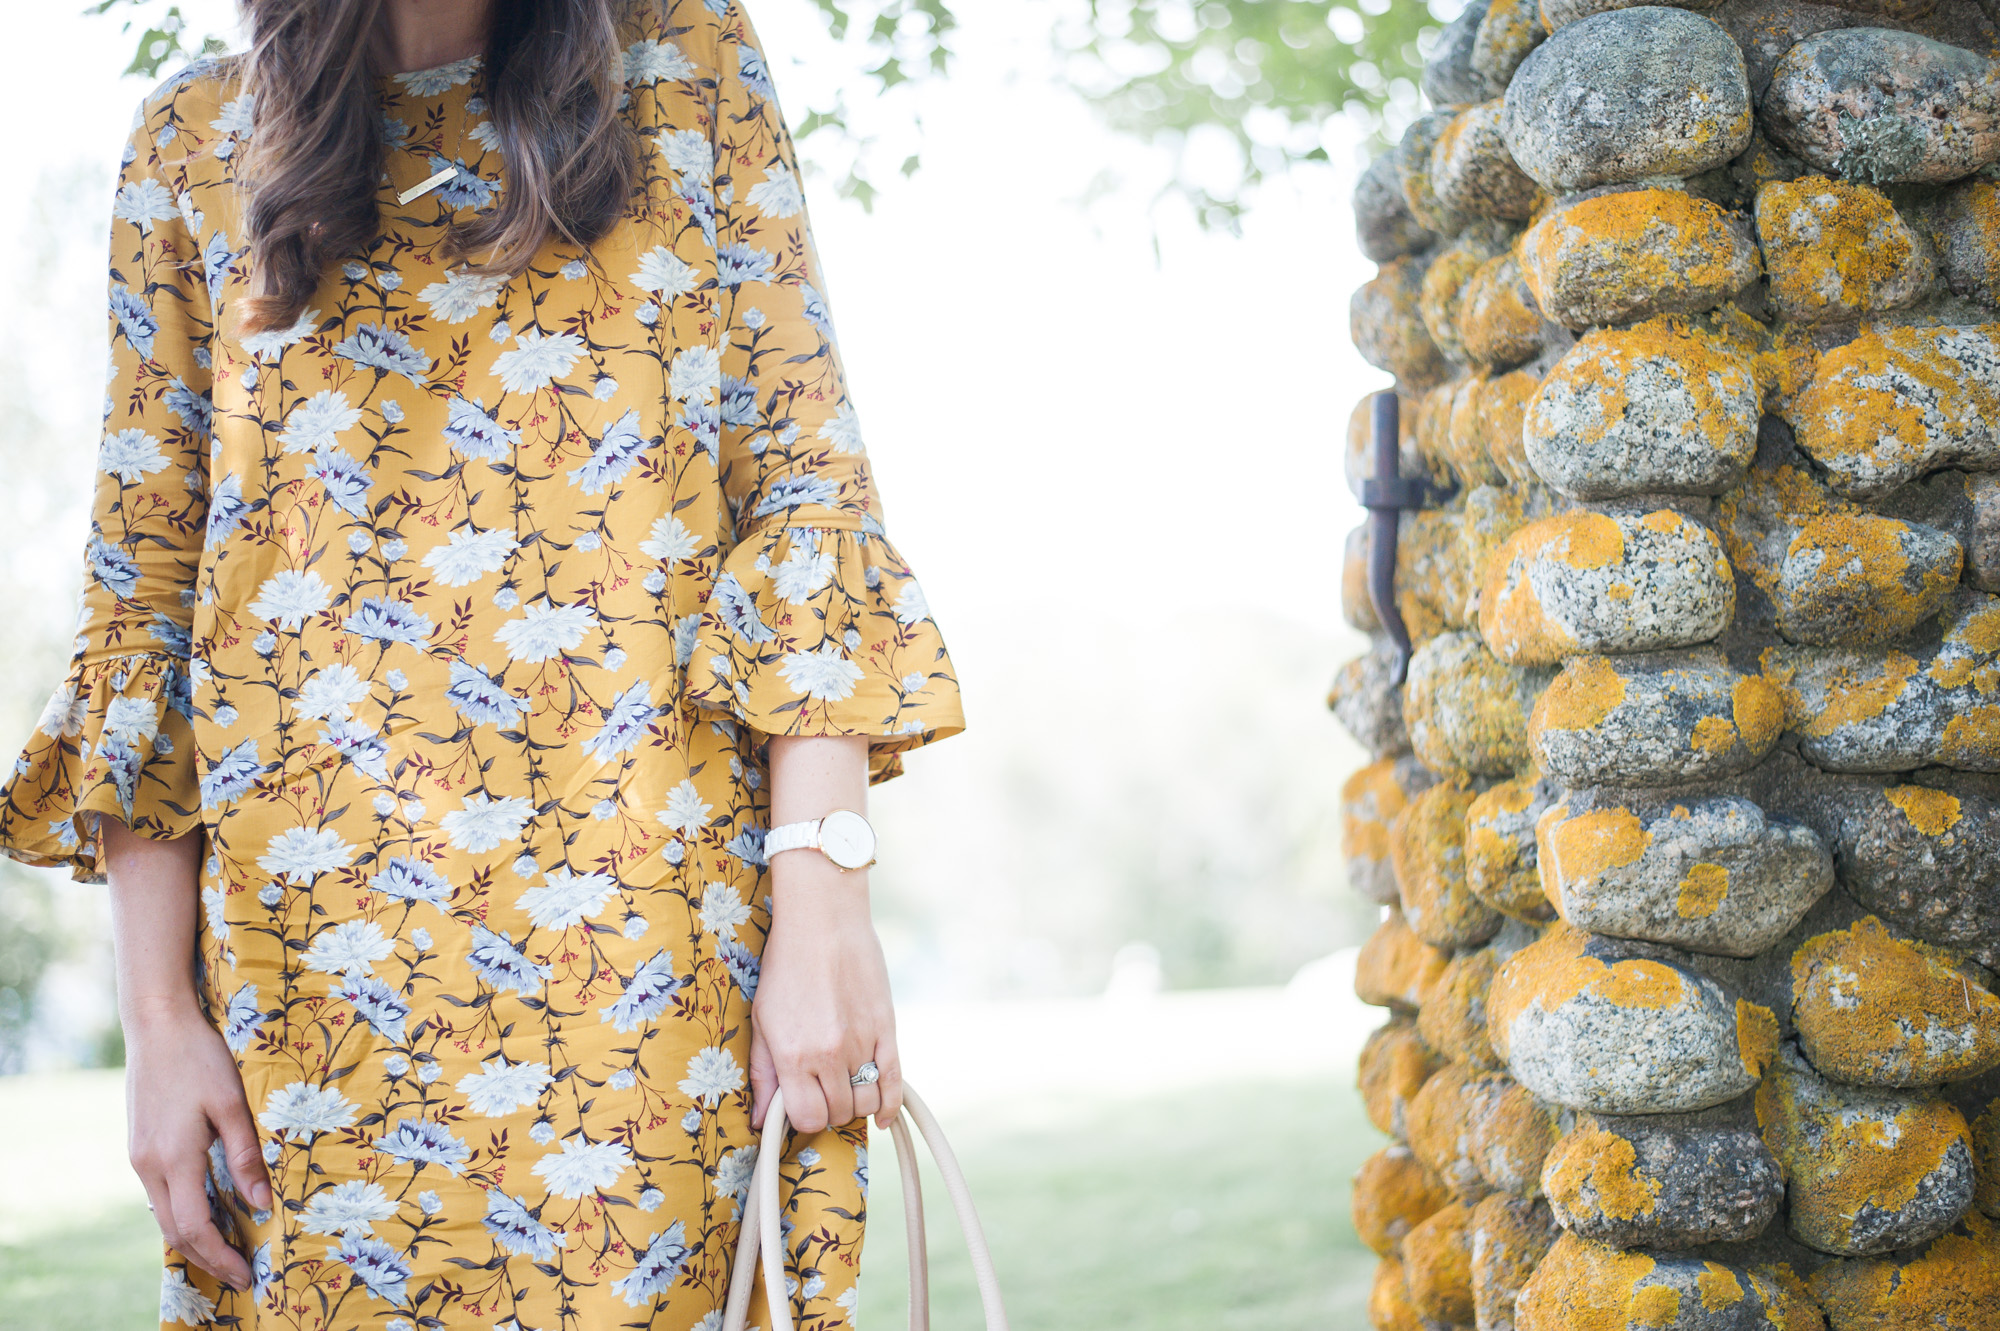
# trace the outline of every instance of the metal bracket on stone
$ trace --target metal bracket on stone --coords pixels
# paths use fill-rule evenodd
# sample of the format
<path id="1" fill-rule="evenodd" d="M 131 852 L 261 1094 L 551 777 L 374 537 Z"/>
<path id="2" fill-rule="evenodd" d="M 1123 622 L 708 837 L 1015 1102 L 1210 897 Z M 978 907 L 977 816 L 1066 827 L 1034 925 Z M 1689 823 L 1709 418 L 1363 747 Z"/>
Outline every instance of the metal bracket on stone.
<path id="1" fill-rule="evenodd" d="M 1362 503 L 1368 511 L 1368 591 L 1377 618 L 1396 649 L 1391 682 L 1400 686 L 1405 680 L 1412 649 L 1409 632 L 1394 598 L 1400 511 L 1421 506 L 1425 489 L 1421 481 L 1400 476 L 1400 428 L 1398 396 L 1392 389 L 1375 394 L 1372 413 L 1373 475 L 1362 481 Z"/>

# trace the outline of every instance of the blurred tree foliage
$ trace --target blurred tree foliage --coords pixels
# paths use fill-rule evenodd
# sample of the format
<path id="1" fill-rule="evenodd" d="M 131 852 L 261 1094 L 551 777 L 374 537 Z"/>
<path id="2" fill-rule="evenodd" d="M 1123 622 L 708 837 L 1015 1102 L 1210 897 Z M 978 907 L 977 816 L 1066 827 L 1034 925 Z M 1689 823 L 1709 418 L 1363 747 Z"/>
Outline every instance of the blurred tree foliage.
<path id="1" fill-rule="evenodd" d="M 1055 0 L 1053 38 L 1075 87 L 1114 127 L 1173 152 L 1182 166 L 1167 189 L 1188 199 L 1206 226 L 1234 226 L 1250 189 L 1305 162 L 1326 160 L 1326 122 L 1342 116 L 1377 144 L 1393 137 L 1415 113 L 1423 49 L 1464 0 Z M 958 22 L 952 0 L 811 0 L 835 41 L 859 44 L 874 63 L 865 68 L 866 95 L 875 96 L 949 74 Z M 129 73 L 155 78 L 169 62 L 226 48 L 219 36 L 191 33 L 178 6 L 153 0 L 96 0 L 88 14 L 124 13 L 126 30 L 139 30 Z M 918 155 L 885 165 L 849 124 L 844 100 L 800 119 L 797 135 L 846 163 L 840 191 L 868 205 L 888 175 L 916 171 Z M 1191 171 L 1186 148 L 1203 134 L 1222 147 L 1221 160 Z"/>

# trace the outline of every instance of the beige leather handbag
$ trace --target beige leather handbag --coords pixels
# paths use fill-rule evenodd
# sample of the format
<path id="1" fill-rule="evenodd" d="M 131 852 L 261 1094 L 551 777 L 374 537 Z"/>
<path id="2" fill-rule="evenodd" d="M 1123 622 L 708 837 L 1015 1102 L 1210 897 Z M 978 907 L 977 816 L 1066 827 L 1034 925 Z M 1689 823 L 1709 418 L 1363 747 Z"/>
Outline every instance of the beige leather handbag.
<path id="1" fill-rule="evenodd" d="M 933 1155 L 966 1239 L 988 1331 L 1007 1331 L 1008 1325 L 996 1276 L 976 1211 L 957 1160 L 937 1121 L 908 1082 L 903 1083 L 903 1108 L 891 1125 L 903 1193 L 908 1247 L 910 1331 L 928 1331 L 930 1324 L 927 1251 L 918 1165 L 908 1122 L 913 1118 Z M 782 1092 L 776 1092 L 768 1109 L 756 1164 L 743 1207 L 742 1225 L 722 1331 L 744 1331 L 754 1282 L 760 1262 L 775 1331 L 794 1331 L 786 1283 L 780 1221 L 780 1167 L 786 1128 Z"/>

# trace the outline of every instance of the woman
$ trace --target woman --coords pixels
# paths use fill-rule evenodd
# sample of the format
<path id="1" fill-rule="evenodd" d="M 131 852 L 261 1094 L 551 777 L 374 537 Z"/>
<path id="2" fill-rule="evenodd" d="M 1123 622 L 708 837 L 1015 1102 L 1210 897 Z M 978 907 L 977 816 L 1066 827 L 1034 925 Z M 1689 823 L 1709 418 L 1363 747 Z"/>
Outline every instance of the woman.
<path id="1" fill-rule="evenodd" d="M 801 1327 L 836 1326 L 853 1312 L 870 1115 L 900 1100 L 889 990 L 866 905 L 865 848 L 813 848 L 813 820 L 861 805 L 905 750 L 961 728 L 954 675 L 915 581 L 886 539 L 833 342 L 792 151 L 753 32 L 732 0 L 246 0 L 250 52 L 189 68 L 144 99 L 124 160 L 111 241 L 112 368 L 74 667 L 0 798 L 0 846 L 111 883 L 135 1162 L 168 1243 L 162 1323 L 308 1328 L 713 1328 L 764 1104 L 782 1086 L 794 1125 L 786 1232 Z"/>

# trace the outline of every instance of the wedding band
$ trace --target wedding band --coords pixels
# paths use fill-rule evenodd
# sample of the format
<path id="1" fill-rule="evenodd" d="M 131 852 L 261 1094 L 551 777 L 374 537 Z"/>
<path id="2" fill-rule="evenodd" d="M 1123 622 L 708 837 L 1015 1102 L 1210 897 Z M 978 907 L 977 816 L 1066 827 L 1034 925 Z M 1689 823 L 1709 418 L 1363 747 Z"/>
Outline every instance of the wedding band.
<path id="1" fill-rule="evenodd" d="M 855 1086 L 874 1085 L 880 1078 L 880 1071 L 875 1061 L 870 1061 L 863 1064 L 850 1078 L 850 1085 Z"/>

